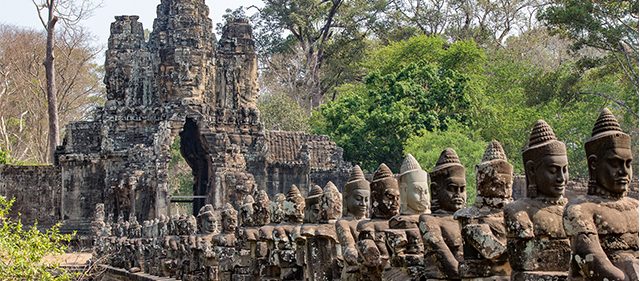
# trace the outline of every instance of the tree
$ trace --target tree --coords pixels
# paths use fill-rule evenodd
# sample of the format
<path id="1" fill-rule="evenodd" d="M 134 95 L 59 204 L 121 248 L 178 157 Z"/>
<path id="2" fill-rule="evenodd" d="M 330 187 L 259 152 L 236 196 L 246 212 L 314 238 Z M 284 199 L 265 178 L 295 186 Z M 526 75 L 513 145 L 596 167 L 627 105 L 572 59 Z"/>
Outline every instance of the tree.
<path id="1" fill-rule="evenodd" d="M 483 54 L 477 47 L 467 42 L 458 42 L 446 47 L 443 38 L 419 36 L 374 51 L 365 64 L 371 70 L 362 83 L 345 84 L 338 88 L 339 93 L 337 99 L 324 105 L 316 112 L 312 127 L 316 132 L 329 135 L 339 145 L 345 149 L 345 159 L 358 162 L 365 169 L 373 170 L 379 163 L 385 163 L 393 169 L 399 168 L 403 155 L 405 141 L 423 130 L 447 130 L 446 120 L 453 120 L 467 126 L 472 125 L 475 113 L 472 96 L 483 94 L 473 86 L 476 82 L 473 73 L 479 72 L 474 66 L 482 66 Z"/>
<path id="2" fill-rule="evenodd" d="M 258 108 L 260 111 L 261 121 L 264 121 L 265 129 L 270 130 L 297 131 L 302 131 L 306 132 L 310 130 L 309 117 L 303 109 L 293 100 L 289 96 L 280 93 L 280 94 L 261 95 L 258 100 Z"/>
<path id="3" fill-rule="evenodd" d="M 45 58 L 43 63 L 45 68 L 47 101 L 48 109 L 48 118 L 49 122 L 48 129 L 48 140 L 49 152 L 48 161 L 53 161 L 56 146 L 60 143 L 58 101 L 56 83 L 56 66 L 54 61 L 55 55 L 56 24 L 60 21 L 68 28 L 71 28 L 84 18 L 88 17 L 97 6 L 92 4 L 91 0 L 32 0 L 37 9 L 38 15 L 42 25 L 45 29 L 47 34 L 46 45 Z"/>
<path id="4" fill-rule="evenodd" d="M 46 77 L 41 66 L 45 55 L 46 41 L 43 33 L 32 30 L 0 25 L 0 40 L 12 43 L 0 45 L 0 109 L 0 145 L 16 162 L 46 162 L 50 155 L 47 130 L 47 108 Z M 89 42 L 91 37 L 81 29 L 57 34 L 55 51 L 58 55 L 56 77 L 58 84 L 56 91 L 59 118 L 62 124 L 81 119 L 87 116 L 90 110 L 102 102 L 104 91 L 101 81 L 103 70 L 93 62 L 101 50 L 92 46 Z"/>
<path id="5" fill-rule="evenodd" d="M 422 34 L 431 35 L 441 35 L 454 40 L 468 40 L 472 39 L 480 45 L 491 46 L 500 46 L 508 36 L 526 31 L 536 26 L 535 12 L 546 3 L 542 0 L 516 0 L 494 1 L 472 0 L 393 0 L 387 13 L 393 19 L 394 25 L 403 27 L 410 26 L 417 28 Z"/>
<path id="6" fill-rule="evenodd" d="M 264 0 L 265 5 L 253 16 L 254 29 L 264 71 L 262 75 L 268 77 L 262 81 L 274 81 L 272 85 L 276 83 L 286 84 L 285 88 L 294 89 L 285 93 L 295 100 L 307 113 L 324 102 L 326 94 L 331 92 L 334 87 L 352 79 L 360 78 L 356 64 L 365 54 L 367 37 L 370 33 L 368 29 L 369 23 L 375 20 L 376 14 L 387 2 L 380 0 L 373 1 L 311 0 Z"/>
<path id="7" fill-rule="evenodd" d="M 551 32 L 574 40 L 573 49 L 578 50 L 589 47 L 601 50 L 610 55 L 620 69 L 622 69 L 632 85 L 638 86 L 638 1 L 620 1 L 616 0 L 600 1 L 559 0 L 539 13 L 539 17 Z"/>
<path id="8" fill-rule="evenodd" d="M 22 224 L 20 220 L 13 220 L 8 216 L 12 205 L 14 201 L 0 195 L 0 280 L 72 280 L 74 276 L 58 266 L 58 264 L 45 260 L 46 256 L 64 253 L 66 246 L 63 245 L 71 240 L 72 235 L 64 235 L 59 233 L 59 226 L 55 226 L 51 229 L 43 233 L 38 230 L 36 225 L 27 228 Z"/>

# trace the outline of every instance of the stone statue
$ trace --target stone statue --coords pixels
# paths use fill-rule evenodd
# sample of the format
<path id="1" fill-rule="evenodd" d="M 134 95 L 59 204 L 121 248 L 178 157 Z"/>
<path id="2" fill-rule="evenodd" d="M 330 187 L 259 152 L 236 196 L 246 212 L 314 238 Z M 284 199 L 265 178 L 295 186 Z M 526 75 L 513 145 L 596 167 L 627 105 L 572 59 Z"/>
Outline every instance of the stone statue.
<path id="1" fill-rule="evenodd" d="M 475 205 L 459 210 L 454 214 L 454 218 L 460 222 L 464 253 L 464 259 L 459 265 L 459 275 L 464 280 L 510 280 L 511 270 L 506 253 L 507 237 L 503 213 L 504 206 L 512 201 L 513 166 L 508 162 L 501 144 L 494 140 L 488 145 L 480 164 L 476 165 L 477 193 Z"/>
<path id="2" fill-rule="evenodd" d="M 408 153 L 402 164 L 398 182 L 400 189 L 401 215 L 418 215 L 428 213 L 430 213 L 430 202 L 429 175 L 424 171 L 416 160 L 411 154 Z"/>
<path id="3" fill-rule="evenodd" d="M 270 214 L 271 212 L 270 220 L 272 223 L 277 224 L 283 221 L 284 221 L 285 214 L 284 203 L 286 201 L 286 197 L 283 193 L 279 193 L 274 196 L 273 202 L 270 205 Z"/>
<path id="4" fill-rule="evenodd" d="M 321 201 L 321 208 L 323 213 L 321 217 L 321 223 L 335 224 L 336 221 L 342 217 L 343 200 L 342 195 L 338 190 L 336 186 L 330 180 L 325 186 L 323 191 L 323 195 Z"/>
<path id="5" fill-rule="evenodd" d="M 527 197 L 508 204 L 504 209 L 505 222 L 507 230 L 507 249 L 512 272 L 511 280 L 566 280 L 570 261 L 570 242 L 563 228 L 562 215 L 564 207 L 567 201 L 564 197 L 565 186 L 568 179 L 567 158 L 565 145 L 557 139 L 551 127 L 543 120 L 538 120 L 532 130 L 528 144 L 522 152 L 527 188 Z"/>
<path id="6" fill-rule="evenodd" d="M 321 187 L 317 185 L 313 185 L 311 188 L 307 197 L 305 200 L 304 221 L 306 223 L 310 223 L 312 224 L 319 223 L 322 215 L 321 200 L 323 195 L 323 191 Z"/>
<path id="7" fill-rule="evenodd" d="M 588 195 L 577 198 L 568 204 L 563 216 L 565 230 L 571 241 L 571 254 L 570 279 L 575 280 L 638 280 L 638 200 L 626 197 L 632 177 L 632 164 L 631 137 L 622 131 L 614 115 L 606 107 L 600 114 L 594 126 L 591 137 L 585 144 L 589 173 Z"/>
<path id="8" fill-rule="evenodd" d="M 426 279 L 443 280 L 459 279 L 458 266 L 463 257 L 462 242 L 459 223 L 453 219 L 453 213 L 464 207 L 466 203 L 466 189 L 465 168 L 460 162 L 456 153 L 452 148 L 447 148 L 441 154 L 434 168 L 430 173 L 432 202 L 431 207 L 432 214 L 421 215 L 419 227 L 423 240 L 425 249 L 424 262 Z"/>
<path id="9" fill-rule="evenodd" d="M 273 252 L 274 258 L 280 266 L 280 276 L 281 280 L 303 280 L 303 270 L 302 268 L 304 260 L 302 249 L 295 244 L 300 236 L 301 224 L 304 218 L 305 200 L 296 185 L 292 185 L 288 192 L 284 203 L 285 215 L 285 222 L 274 227 L 273 234 L 273 239 L 277 249 Z"/>
<path id="10" fill-rule="evenodd" d="M 221 213 L 222 229 L 221 233 L 213 237 L 214 250 L 214 254 L 218 259 L 218 272 L 220 280 L 231 280 L 233 270 L 238 259 L 236 248 L 237 241 L 236 230 L 238 223 L 238 213 L 230 203 L 227 203 Z"/>
<path id="11" fill-rule="evenodd" d="M 240 208 L 239 217 L 239 224 L 242 226 L 254 226 L 254 221 L 253 223 L 254 215 L 254 200 L 253 196 L 249 195 L 246 195 L 244 199 L 244 203 L 243 204 Z"/>
<path id="12" fill-rule="evenodd" d="M 302 225 L 301 232 L 303 239 L 299 239 L 297 243 L 298 247 L 304 246 L 304 273 L 305 280 L 334 280 L 339 279 L 341 274 L 337 260 L 339 253 L 338 249 L 339 245 L 335 227 L 336 220 L 340 218 L 342 203 L 340 194 L 334 184 L 330 182 L 326 186 L 324 191 L 317 185 L 313 185 L 306 200 L 305 220 L 305 224 Z M 328 215 L 333 216 L 330 221 Z"/>
<path id="13" fill-rule="evenodd" d="M 216 234 L 217 230 L 217 224 L 213 206 L 211 204 L 207 204 L 200 209 L 197 217 L 198 223 L 199 221 L 198 233 L 203 235 L 207 235 Z"/>
<path id="14" fill-rule="evenodd" d="M 256 201 L 253 206 L 254 216 L 253 221 L 256 226 L 262 226 L 270 223 L 270 200 L 268 195 L 265 190 L 259 190 L 256 195 Z"/>
<path id="15" fill-rule="evenodd" d="M 357 227 L 358 223 L 368 216 L 368 212 L 370 193 L 370 183 L 364 178 L 364 174 L 359 166 L 357 165 L 352 168 L 350 178 L 344 187 L 343 202 L 343 217 L 336 222 L 335 226 L 338 239 L 341 248 L 343 267 L 341 276 L 343 280 L 362 280 L 359 278 L 358 255 L 356 244 L 358 236 Z"/>
<path id="16" fill-rule="evenodd" d="M 392 173 L 385 164 L 381 164 L 374 174 L 371 186 L 373 216 L 368 220 L 363 220 L 359 222 L 357 227 L 358 235 L 358 240 L 357 244 L 359 252 L 359 259 L 361 263 L 360 271 L 362 279 L 369 280 L 381 280 L 383 270 L 388 267 L 389 251 L 386 245 L 386 231 L 389 227 L 389 220 L 394 216 L 398 215 L 400 206 L 399 197 L 400 197 L 398 184 Z"/>

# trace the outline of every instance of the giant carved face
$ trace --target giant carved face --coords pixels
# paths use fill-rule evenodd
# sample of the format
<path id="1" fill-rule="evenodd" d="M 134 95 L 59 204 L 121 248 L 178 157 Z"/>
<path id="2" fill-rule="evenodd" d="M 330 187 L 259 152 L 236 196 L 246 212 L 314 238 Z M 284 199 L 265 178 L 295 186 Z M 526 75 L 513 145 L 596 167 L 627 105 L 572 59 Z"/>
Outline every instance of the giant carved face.
<path id="1" fill-rule="evenodd" d="M 213 214 L 209 213 L 202 216 L 201 219 L 202 228 L 201 232 L 204 234 L 210 234 L 214 232 L 215 232 L 216 228 L 215 218 Z"/>
<path id="2" fill-rule="evenodd" d="M 563 196 L 565 191 L 565 187 L 568 180 L 568 161 L 566 155 L 546 155 L 541 158 L 537 164 L 534 164 L 531 160 L 527 164 L 527 172 L 528 180 L 536 185 L 538 196 L 552 198 L 559 198 Z"/>
<path id="3" fill-rule="evenodd" d="M 466 203 L 466 181 L 463 175 L 455 177 L 449 177 L 445 179 L 443 188 L 438 192 L 439 196 L 438 201 L 440 205 L 440 208 L 449 211 L 456 211 L 465 207 Z"/>
<path id="4" fill-rule="evenodd" d="M 407 191 L 406 198 L 406 204 L 407 208 L 418 214 L 423 213 L 430 209 L 430 195 L 428 177 L 425 171 L 420 170 L 411 173 L 415 174 L 408 177 L 404 175 L 399 183 L 404 186 L 400 189 Z"/>
<path id="5" fill-rule="evenodd" d="M 398 183 L 395 179 L 391 178 L 372 183 L 372 188 L 375 192 L 372 205 L 373 203 L 374 212 L 376 216 L 381 217 L 389 218 L 399 214 L 400 210 L 400 193 Z"/>
<path id="6" fill-rule="evenodd" d="M 361 218 L 366 216 L 368 213 L 369 204 L 370 196 L 370 191 L 361 189 L 356 189 L 351 192 L 348 197 L 346 201 L 346 205 L 347 211 L 355 217 Z"/>
<path id="7" fill-rule="evenodd" d="M 589 157 L 589 168 L 595 176 L 596 182 L 602 187 L 610 192 L 618 194 L 622 193 L 628 190 L 630 181 L 632 177 L 632 168 L 631 164 L 633 156 L 630 149 L 617 147 L 608 149 L 598 157 L 594 155 Z"/>

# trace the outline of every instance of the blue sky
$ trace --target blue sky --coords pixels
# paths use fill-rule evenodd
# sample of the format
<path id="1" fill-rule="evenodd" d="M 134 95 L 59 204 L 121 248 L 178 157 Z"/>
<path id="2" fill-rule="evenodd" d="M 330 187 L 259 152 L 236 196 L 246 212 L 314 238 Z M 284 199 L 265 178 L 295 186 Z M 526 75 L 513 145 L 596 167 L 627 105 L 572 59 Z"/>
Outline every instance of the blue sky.
<path id="1" fill-rule="evenodd" d="M 157 6 L 161 0 L 103 0 L 102 7 L 98 9 L 94 12 L 92 17 L 82 22 L 83 26 L 87 27 L 92 34 L 97 37 L 96 43 L 105 47 L 108 40 L 110 23 L 114 21 L 114 16 L 121 15 L 138 15 L 145 28 L 151 29 Z M 6 24 L 43 29 L 37 16 L 35 7 L 31 0 L 0 0 L 0 24 Z M 262 6 L 262 1 L 258 0 L 205 0 L 210 9 L 210 18 L 212 18 L 214 27 L 218 23 L 222 22 L 222 16 L 227 8 L 235 9 L 241 6 L 247 7 L 253 5 Z M 254 8 L 246 13 L 252 15 L 255 11 Z"/>

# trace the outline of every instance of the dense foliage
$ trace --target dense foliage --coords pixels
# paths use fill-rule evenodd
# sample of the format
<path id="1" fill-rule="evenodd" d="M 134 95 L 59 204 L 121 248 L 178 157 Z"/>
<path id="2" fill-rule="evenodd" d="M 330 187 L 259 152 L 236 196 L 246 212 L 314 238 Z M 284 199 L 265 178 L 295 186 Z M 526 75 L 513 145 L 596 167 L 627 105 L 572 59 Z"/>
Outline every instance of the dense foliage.
<path id="1" fill-rule="evenodd" d="M 52 228 L 43 233 L 37 229 L 37 224 L 30 227 L 24 226 L 20 220 L 14 220 L 8 217 L 13 201 L 0 196 L 0 280 L 72 280 L 73 276 L 62 269 L 54 262 L 50 262 L 45 258 L 54 255 L 64 253 L 66 247 L 63 245 L 71 239 L 71 235 L 63 235 L 59 233 L 58 226 Z"/>

